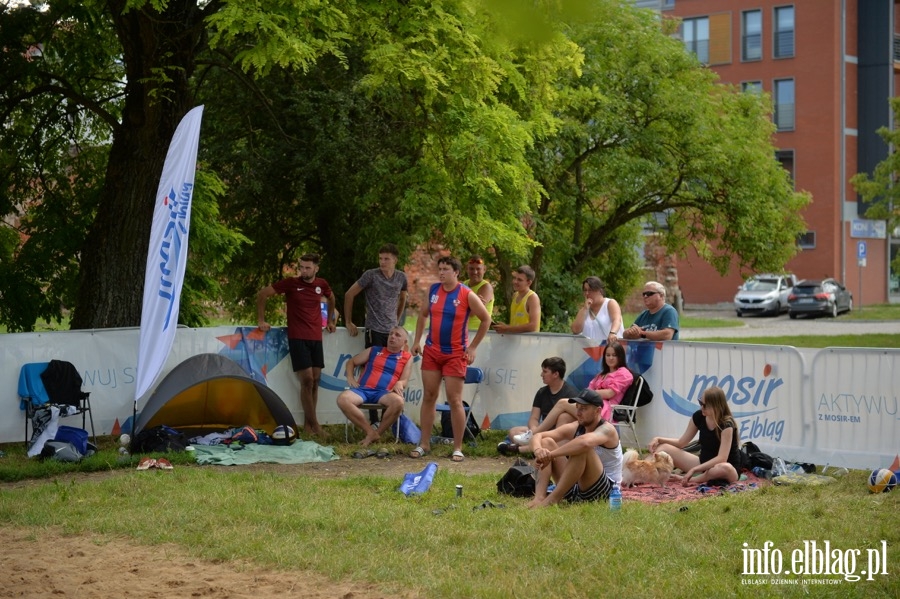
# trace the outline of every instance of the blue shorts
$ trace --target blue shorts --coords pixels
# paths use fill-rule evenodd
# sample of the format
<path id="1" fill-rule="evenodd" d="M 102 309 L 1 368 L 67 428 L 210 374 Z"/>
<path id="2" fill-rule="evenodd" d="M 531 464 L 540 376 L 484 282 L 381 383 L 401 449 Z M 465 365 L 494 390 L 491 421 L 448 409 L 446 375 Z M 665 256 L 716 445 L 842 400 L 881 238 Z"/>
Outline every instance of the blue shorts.
<path id="1" fill-rule="evenodd" d="M 377 404 L 381 397 L 391 392 L 389 390 L 358 387 L 356 388 L 350 388 L 349 390 L 362 397 L 364 404 Z"/>

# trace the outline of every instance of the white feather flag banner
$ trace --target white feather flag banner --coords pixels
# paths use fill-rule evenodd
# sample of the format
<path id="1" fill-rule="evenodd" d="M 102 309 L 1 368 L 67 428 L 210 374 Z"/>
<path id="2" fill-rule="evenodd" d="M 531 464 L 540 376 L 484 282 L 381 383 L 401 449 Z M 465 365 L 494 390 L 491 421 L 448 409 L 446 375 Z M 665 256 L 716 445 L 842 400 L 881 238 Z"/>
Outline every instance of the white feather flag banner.
<path id="1" fill-rule="evenodd" d="M 168 150 L 156 198 L 146 267 L 137 365 L 135 403 L 149 390 L 163 368 L 174 341 L 187 258 L 192 196 L 194 187 L 196 163 L 203 106 L 198 106 L 187 113 L 177 127 Z"/>

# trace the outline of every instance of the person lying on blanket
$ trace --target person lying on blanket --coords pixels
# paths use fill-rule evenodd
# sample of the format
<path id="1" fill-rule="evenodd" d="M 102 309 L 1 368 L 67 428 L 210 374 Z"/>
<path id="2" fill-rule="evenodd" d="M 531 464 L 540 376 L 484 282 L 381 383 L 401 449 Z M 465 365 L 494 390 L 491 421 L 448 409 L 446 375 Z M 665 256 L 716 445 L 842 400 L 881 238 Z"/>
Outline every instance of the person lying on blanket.
<path id="1" fill-rule="evenodd" d="M 621 446 L 616 428 L 600 416 L 604 400 L 596 390 L 584 389 L 578 396 L 567 400 L 575 405 L 576 421 L 558 427 L 552 430 L 536 433 L 532 440 L 535 458 L 535 466 L 539 469 L 534 499 L 528 504 L 529 508 L 547 507 L 563 500 L 570 502 L 594 501 L 607 499 L 614 485 L 621 481 L 622 457 Z M 551 479 L 556 483 L 556 487 L 549 495 L 547 491 Z"/>
<path id="2" fill-rule="evenodd" d="M 738 481 L 740 464 L 738 430 L 722 389 L 718 387 L 712 387 L 705 390 L 699 403 L 700 409 L 693 414 L 684 433 L 679 439 L 658 437 L 652 439 L 649 446 L 651 452 L 664 451 L 672 457 L 675 466 L 685 473 L 682 478 L 683 485 L 711 482 L 715 484 L 729 484 Z M 683 450 L 699 432 L 700 456 L 688 452 Z"/>

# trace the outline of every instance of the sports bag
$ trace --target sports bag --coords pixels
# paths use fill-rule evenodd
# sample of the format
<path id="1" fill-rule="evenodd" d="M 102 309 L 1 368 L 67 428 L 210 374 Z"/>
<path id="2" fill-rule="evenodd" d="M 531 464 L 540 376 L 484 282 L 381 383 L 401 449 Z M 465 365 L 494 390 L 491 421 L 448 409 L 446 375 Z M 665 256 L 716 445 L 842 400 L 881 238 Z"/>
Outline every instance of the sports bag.
<path id="1" fill-rule="evenodd" d="M 454 438 L 452 424 L 451 411 L 441 411 L 441 436 L 444 438 Z M 474 417 L 471 411 L 467 409 L 466 413 L 468 417 L 466 424 L 467 428 L 473 439 L 480 435 L 481 430 Z M 463 404 L 465 408 L 469 408 L 469 404 L 464 401 Z"/>
<path id="2" fill-rule="evenodd" d="M 751 470 L 756 467 L 759 467 L 767 470 L 771 470 L 773 466 L 773 457 L 761 451 L 759 447 L 754 443 L 748 441 L 743 444 L 740 450 L 741 468 Z"/>
<path id="3" fill-rule="evenodd" d="M 499 493 L 511 495 L 515 497 L 532 497 L 535 495 L 536 483 L 536 469 L 521 459 L 517 460 L 497 483 L 497 489 Z"/>
<path id="4" fill-rule="evenodd" d="M 161 425 L 153 428 L 141 430 L 132 441 L 132 453 L 145 453 L 174 451 L 184 451 L 188 444 L 188 441 L 182 433 L 165 425 Z"/>

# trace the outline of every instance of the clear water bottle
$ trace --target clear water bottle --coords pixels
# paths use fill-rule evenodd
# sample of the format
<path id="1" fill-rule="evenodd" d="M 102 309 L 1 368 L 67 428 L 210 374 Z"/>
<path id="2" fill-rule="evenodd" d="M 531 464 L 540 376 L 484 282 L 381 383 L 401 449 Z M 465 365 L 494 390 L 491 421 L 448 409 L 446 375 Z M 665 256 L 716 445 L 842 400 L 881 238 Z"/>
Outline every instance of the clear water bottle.
<path id="1" fill-rule="evenodd" d="M 611 493 L 610 492 L 609 501 L 610 510 L 615 512 L 621 510 L 622 501 L 622 497 L 620 489 L 618 484 L 615 484 Z"/>
<path id="2" fill-rule="evenodd" d="M 758 466 L 751 469 L 754 475 L 761 479 L 771 479 L 773 474 L 772 475 L 772 471 Z"/>
<path id="3" fill-rule="evenodd" d="M 776 457 L 773 461 L 773 465 L 772 472 L 773 476 L 779 476 L 783 475 L 787 473 L 787 469 L 784 461 L 781 457 Z"/>
<path id="4" fill-rule="evenodd" d="M 805 471 L 802 465 L 798 463 L 793 463 L 788 470 L 791 473 L 801 474 L 805 474 Z"/>

